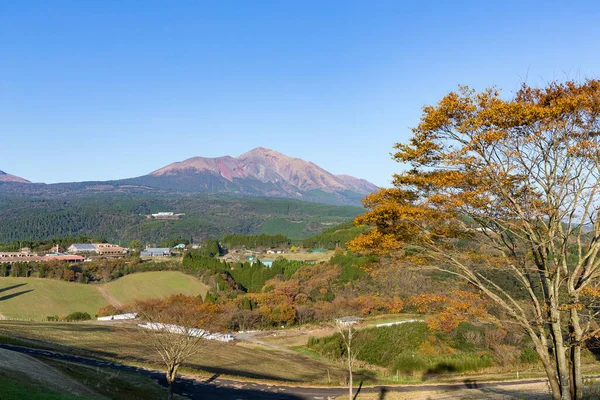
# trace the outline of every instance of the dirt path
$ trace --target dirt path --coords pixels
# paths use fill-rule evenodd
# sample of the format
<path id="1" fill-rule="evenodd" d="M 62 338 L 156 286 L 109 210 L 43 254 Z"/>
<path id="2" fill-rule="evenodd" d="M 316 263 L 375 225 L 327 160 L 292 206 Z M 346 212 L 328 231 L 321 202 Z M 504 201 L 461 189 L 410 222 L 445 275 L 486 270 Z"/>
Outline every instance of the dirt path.
<path id="1" fill-rule="evenodd" d="M 0 371 L 9 374 L 17 374 L 22 377 L 26 377 L 47 387 L 60 391 L 77 394 L 85 397 L 98 395 L 82 384 L 39 360 L 27 355 L 17 352 L 4 349 L 0 349 Z"/>
<path id="2" fill-rule="evenodd" d="M 115 298 L 108 293 L 103 286 L 99 285 L 95 287 L 103 297 L 112 305 L 118 308 L 122 307 L 122 303 L 121 303 Z"/>

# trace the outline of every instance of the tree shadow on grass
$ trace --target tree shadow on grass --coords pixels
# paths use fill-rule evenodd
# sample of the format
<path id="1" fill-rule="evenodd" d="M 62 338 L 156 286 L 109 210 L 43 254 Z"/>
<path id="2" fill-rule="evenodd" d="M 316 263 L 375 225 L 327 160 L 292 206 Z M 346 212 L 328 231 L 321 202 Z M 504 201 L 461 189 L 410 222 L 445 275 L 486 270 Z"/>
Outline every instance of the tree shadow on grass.
<path id="1" fill-rule="evenodd" d="M 23 286 L 27 285 L 27 283 L 21 283 L 23 284 L 18 284 L 10 286 L 4 287 L 5 288 L 0 288 L 0 293 L 17 288 Z"/>
<path id="2" fill-rule="evenodd" d="M 191 364 L 186 366 L 199 370 L 210 373 L 214 375 L 224 375 L 241 377 L 251 379 L 261 380 L 276 381 L 293 383 L 302 382 L 302 380 L 294 379 L 283 378 L 280 376 L 257 372 L 252 372 L 245 370 L 226 368 L 207 366 L 203 366 Z"/>
<path id="3" fill-rule="evenodd" d="M 22 295 L 33 291 L 33 289 L 29 290 L 26 290 L 10 294 L 0 297 L 0 301 L 2 301 L 17 297 Z"/>

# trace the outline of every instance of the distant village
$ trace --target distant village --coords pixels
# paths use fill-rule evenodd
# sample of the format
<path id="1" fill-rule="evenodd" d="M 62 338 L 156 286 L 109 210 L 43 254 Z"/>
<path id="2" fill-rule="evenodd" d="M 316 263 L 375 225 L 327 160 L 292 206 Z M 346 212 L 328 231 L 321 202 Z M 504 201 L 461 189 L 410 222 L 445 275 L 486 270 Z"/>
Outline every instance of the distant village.
<path id="1" fill-rule="evenodd" d="M 107 243 L 75 243 L 64 249 L 57 245 L 44 252 L 35 252 L 24 246 L 20 251 L 0 252 L 0 263 L 52 262 L 57 261 L 71 263 L 77 263 L 99 259 L 108 259 L 123 258 L 137 251 L 117 244 Z M 243 246 L 227 250 L 219 258 L 226 262 L 248 262 L 252 264 L 259 261 L 270 267 L 274 259 L 282 257 L 287 253 L 304 253 L 303 249 L 294 246 L 274 247 L 257 246 L 251 249 Z M 153 247 L 147 246 L 138 253 L 142 259 L 150 259 L 160 257 L 169 257 L 178 255 L 188 250 L 200 249 L 201 245 L 197 244 L 187 244 L 182 243 L 171 247 Z M 147 218 L 161 220 L 181 219 L 186 214 L 170 212 L 159 212 L 147 216 Z M 308 253 L 321 253 L 326 251 L 318 249 Z"/>

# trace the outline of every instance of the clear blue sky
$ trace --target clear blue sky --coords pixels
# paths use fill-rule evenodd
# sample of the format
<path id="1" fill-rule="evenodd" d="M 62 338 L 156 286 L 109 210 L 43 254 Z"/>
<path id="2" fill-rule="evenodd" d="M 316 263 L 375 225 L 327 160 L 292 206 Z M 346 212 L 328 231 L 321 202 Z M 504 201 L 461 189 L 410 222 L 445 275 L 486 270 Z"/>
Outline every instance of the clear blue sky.
<path id="1" fill-rule="evenodd" d="M 34 181 L 48 182 L 115 179 L 143 175 L 167 164 L 194 156 L 238 155 L 259 145 L 314 162 L 334 173 L 347 173 L 385 186 L 402 167 L 389 159 L 394 142 L 406 141 L 419 119 L 422 105 L 431 104 L 461 83 L 480 89 L 497 84 L 508 96 L 525 79 L 535 85 L 554 79 L 600 77 L 600 5 L 594 1 L 475 1 L 469 2 L 365 1 L 149 1 L 21 1 L 0 0 L 0 169 Z"/>

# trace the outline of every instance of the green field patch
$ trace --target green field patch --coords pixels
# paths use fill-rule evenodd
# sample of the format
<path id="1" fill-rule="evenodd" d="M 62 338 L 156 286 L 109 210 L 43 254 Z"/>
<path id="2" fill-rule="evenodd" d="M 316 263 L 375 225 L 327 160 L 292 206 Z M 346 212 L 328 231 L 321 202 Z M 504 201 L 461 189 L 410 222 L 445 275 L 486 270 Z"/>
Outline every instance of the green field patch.
<path id="1" fill-rule="evenodd" d="M 6 319 L 44 319 L 48 316 L 59 315 L 67 315 L 77 311 L 89 312 L 93 316 L 98 308 L 108 303 L 95 286 L 48 279 L 30 278 L 20 278 L 6 277 L 0 279 L 0 312 Z"/>
<path id="2" fill-rule="evenodd" d="M 204 297 L 209 287 L 193 277 L 176 271 L 157 271 L 155 272 L 149 272 L 133 274 L 129 275 L 103 285 L 107 293 L 122 304 L 130 303 L 136 300 L 160 297 L 167 297 L 171 295 L 181 293 L 186 295 L 195 296 L 200 295 Z"/>
<path id="3" fill-rule="evenodd" d="M 164 297 L 180 293 L 188 295 L 205 295 L 208 287 L 195 278 L 177 271 L 160 271 L 131 274 L 103 285 L 89 284 L 83 284 L 47 279 L 6 277 L 0 279 L 0 318 L 18 319 L 44 320 L 49 316 L 64 316 L 76 312 L 86 312 L 94 316 L 98 308 L 111 304 L 126 304 L 138 299 L 144 299 L 156 297 Z"/>
<path id="4" fill-rule="evenodd" d="M 306 236 L 305 229 L 307 225 L 305 221 L 301 220 L 290 220 L 279 218 L 271 219 L 266 221 L 261 225 L 260 230 L 260 234 L 281 234 L 288 237 L 293 238 L 300 238 Z"/>

